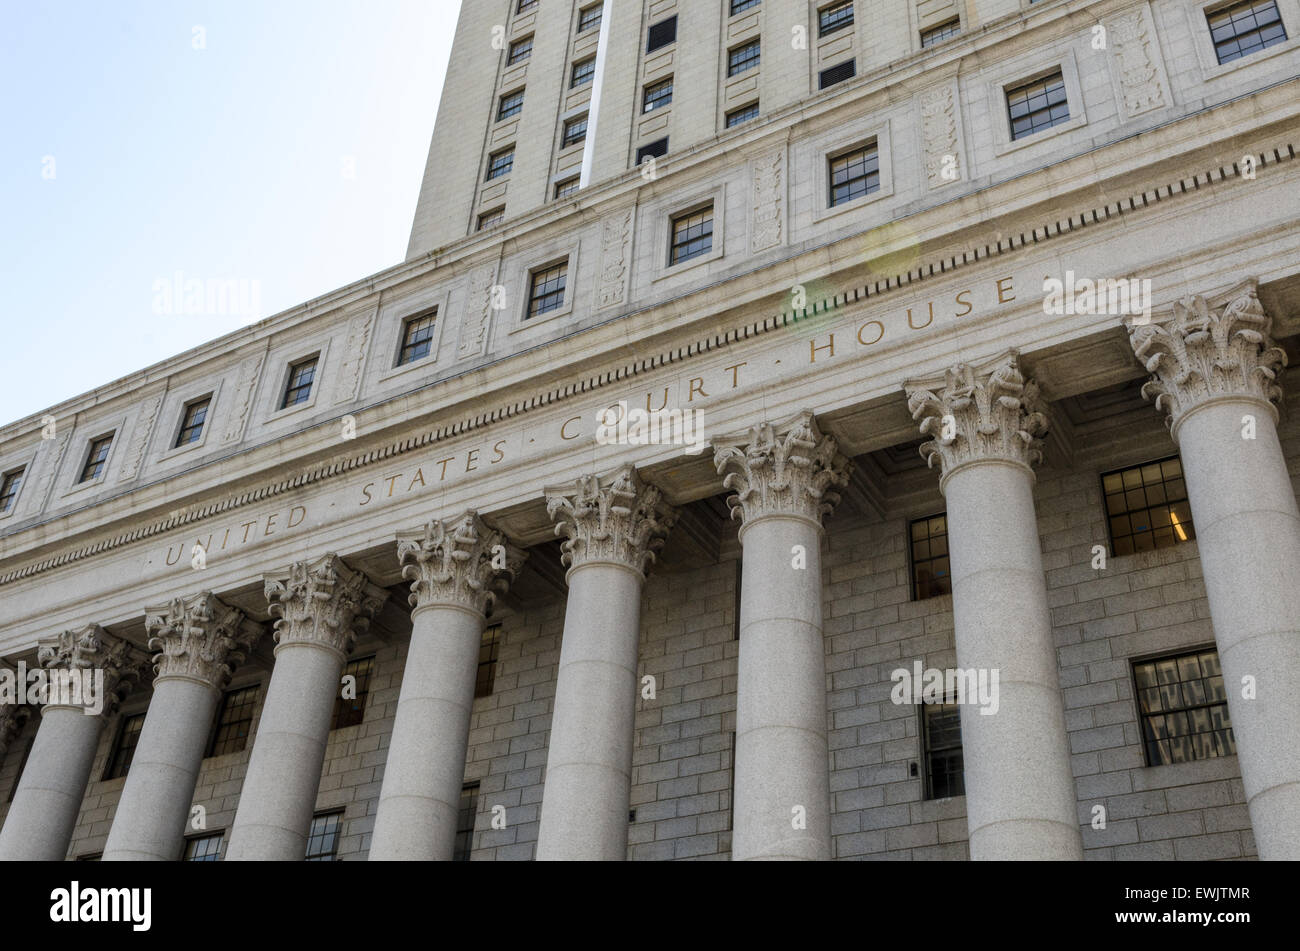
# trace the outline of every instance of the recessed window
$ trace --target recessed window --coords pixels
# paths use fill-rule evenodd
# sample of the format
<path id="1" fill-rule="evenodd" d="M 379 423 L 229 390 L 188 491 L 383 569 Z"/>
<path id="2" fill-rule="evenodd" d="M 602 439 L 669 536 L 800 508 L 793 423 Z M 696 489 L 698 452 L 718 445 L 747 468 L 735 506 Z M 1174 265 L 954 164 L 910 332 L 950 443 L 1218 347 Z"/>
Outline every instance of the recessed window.
<path id="1" fill-rule="evenodd" d="M 1195 531 L 1180 459 L 1175 456 L 1166 459 L 1104 474 L 1102 484 L 1110 533 L 1112 554 L 1118 556 L 1172 546 L 1196 539 Z"/>
<path id="2" fill-rule="evenodd" d="M 855 58 L 828 68 L 819 74 L 819 89 L 825 89 L 854 77 L 856 73 L 856 65 Z"/>
<path id="3" fill-rule="evenodd" d="M 183 861 L 190 862 L 216 862 L 220 861 L 223 832 L 199 837 L 186 838 L 185 843 Z"/>
<path id="4" fill-rule="evenodd" d="M 138 745 L 146 714 L 142 713 L 122 718 L 116 742 L 104 779 L 109 780 L 124 777 L 128 774 L 135 750 Z"/>
<path id="5" fill-rule="evenodd" d="M 305 860 L 311 862 L 331 862 L 336 860 L 343 816 L 343 812 L 333 812 L 314 816 L 310 829 Z"/>
<path id="6" fill-rule="evenodd" d="M 760 113 L 758 102 L 754 102 L 738 108 L 727 113 L 725 119 L 725 124 L 726 128 L 730 128 L 740 125 L 758 117 Z"/>
<path id="7" fill-rule="evenodd" d="M 505 214 L 505 207 L 499 207 L 480 214 L 477 221 L 477 230 L 484 230 L 500 223 L 504 220 Z"/>
<path id="8" fill-rule="evenodd" d="M 579 13 L 577 31 L 580 34 L 599 27 L 602 21 L 603 3 L 596 3 L 581 9 Z"/>
<path id="9" fill-rule="evenodd" d="M 643 114 L 671 104 L 673 96 L 673 78 L 670 77 L 645 87 L 643 93 Z"/>
<path id="10" fill-rule="evenodd" d="M 852 26 L 854 22 L 854 8 L 852 0 L 843 0 L 843 2 L 834 3 L 819 9 L 818 13 L 819 31 L 819 36 L 824 36 Z"/>
<path id="11" fill-rule="evenodd" d="M 964 795 L 964 767 L 959 706 L 955 703 L 926 703 L 921 706 L 924 724 L 926 759 L 926 799 L 940 799 Z"/>
<path id="12" fill-rule="evenodd" d="M 87 457 L 78 483 L 86 483 L 99 478 L 103 473 L 109 452 L 113 443 L 114 433 L 92 440 L 88 450 Z"/>
<path id="13" fill-rule="evenodd" d="M 592 82 L 594 78 L 596 63 L 595 57 L 590 57 L 574 64 L 572 68 L 570 88 L 577 88 Z"/>
<path id="14" fill-rule="evenodd" d="M 527 317 L 535 317 L 561 308 L 564 304 L 567 275 L 567 261 L 531 273 L 530 296 Z"/>
<path id="15" fill-rule="evenodd" d="M 183 413 L 181 425 L 175 444 L 176 448 L 196 443 L 201 439 L 210 406 L 210 396 L 186 404 Z"/>
<path id="16" fill-rule="evenodd" d="M 667 154 L 669 140 L 667 136 L 649 143 L 638 148 L 636 155 L 636 165 L 640 166 L 647 158 L 656 158 L 661 157 Z"/>
<path id="17" fill-rule="evenodd" d="M 513 42 L 509 45 L 507 60 L 507 65 L 515 65 L 528 59 L 531 55 L 533 44 L 533 36 L 530 35 Z"/>
<path id="18" fill-rule="evenodd" d="M 10 511 L 15 502 L 22 484 L 25 471 L 25 466 L 5 474 L 0 482 L 0 514 Z"/>
<path id="19" fill-rule="evenodd" d="M 491 625 L 484 630 L 481 641 L 474 698 L 490 696 L 493 690 L 500 643 L 501 625 Z"/>
<path id="20" fill-rule="evenodd" d="M 491 181 L 509 174 L 513 168 L 514 147 L 512 146 L 506 149 L 493 153 L 489 157 L 489 163 L 486 176 L 486 181 Z"/>
<path id="21" fill-rule="evenodd" d="M 522 110 L 524 99 L 524 90 L 520 89 L 503 95 L 500 99 L 497 116 L 497 121 L 501 121 L 519 114 Z"/>
<path id="22" fill-rule="evenodd" d="M 921 32 L 921 44 L 924 49 L 948 39 L 959 35 L 961 31 L 960 18 L 954 18 Z"/>
<path id="23" fill-rule="evenodd" d="M 568 120 L 564 123 L 561 148 L 566 148 L 584 142 L 586 137 L 588 122 L 588 114 Z"/>
<path id="24" fill-rule="evenodd" d="M 759 6 L 761 0 L 730 0 L 730 14 L 735 15 L 746 10 Z"/>
<path id="25" fill-rule="evenodd" d="M 1065 87 L 1062 74 L 1059 70 L 1049 76 L 1006 90 L 1007 103 L 1011 126 L 1011 139 L 1016 140 L 1068 121 L 1070 117 Z"/>
<path id="26" fill-rule="evenodd" d="M 452 861 L 463 862 L 470 861 L 472 853 L 472 842 L 478 803 L 480 784 L 477 782 L 463 785 L 461 796 L 456 837 Z"/>
<path id="27" fill-rule="evenodd" d="M 580 176 L 574 176 L 556 183 L 554 187 L 554 198 L 557 200 L 566 198 L 575 194 L 579 191 L 580 181 Z"/>
<path id="28" fill-rule="evenodd" d="M 521 14 L 537 7 L 539 0 L 518 0 L 516 10 L 516 14 Z"/>
<path id="29" fill-rule="evenodd" d="M 649 27 L 646 52 L 649 53 L 676 42 L 677 28 L 677 17 L 673 16 Z"/>
<path id="30" fill-rule="evenodd" d="M 433 312 L 408 318 L 403 322 L 403 337 L 397 365 L 402 366 L 421 360 L 429 356 L 431 352 L 433 335 L 436 323 L 437 313 L 436 308 Z"/>
<path id="31" fill-rule="evenodd" d="M 918 601 L 951 593 L 951 574 L 945 513 L 934 516 L 912 521 L 909 528 L 913 598 Z"/>
<path id="32" fill-rule="evenodd" d="M 672 218 L 672 236 L 670 254 L 670 264 L 676 264 L 711 253 L 713 246 L 714 220 L 713 204 Z"/>
<path id="33" fill-rule="evenodd" d="M 1235 738 L 1229 714 L 1226 691 L 1217 650 L 1210 649 L 1135 663 L 1134 673 L 1147 765 L 1157 766 L 1236 754 Z"/>
<path id="34" fill-rule="evenodd" d="M 879 159 L 877 145 L 873 142 L 869 145 L 854 149 L 829 159 L 830 206 L 838 206 L 879 190 L 880 186 Z"/>
<path id="35" fill-rule="evenodd" d="M 1206 15 L 1218 62 L 1222 64 L 1238 59 L 1284 41 L 1288 38 L 1275 0 L 1246 0 Z"/>
<path id="36" fill-rule="evenodd" d="M 281 408 L 286 408 L 301 404 L 309 400 L 313 388 L 318 360 L 318 357 L 312 357 L 291 365 Z"/>
<path id="37" fill-rule="evenodd" d="M 734 76 L 759 66 L 761 57 L 761 43 L 758 39 L 734 48 L 728 51 L 728 76 Z"/>
<path id="38" fill-rule="evenodd" d="M 362 723 L 371 679 L 375 668 L 375 657 L 371 656 L 350 661 L 345 666 L 342 673 L 342 681 L 339 694 L 336 698 L 330 730 L 340 729 Z"/>
<path id="39" fill-rule="evenodd" d="M 226 692 L 223 696 L 222 703 L 209 752 L 210 757 L 243 751 L 246 747 L 253 720 L 253 716 L 258 694 L 258 686 L 249 687 Z"/>

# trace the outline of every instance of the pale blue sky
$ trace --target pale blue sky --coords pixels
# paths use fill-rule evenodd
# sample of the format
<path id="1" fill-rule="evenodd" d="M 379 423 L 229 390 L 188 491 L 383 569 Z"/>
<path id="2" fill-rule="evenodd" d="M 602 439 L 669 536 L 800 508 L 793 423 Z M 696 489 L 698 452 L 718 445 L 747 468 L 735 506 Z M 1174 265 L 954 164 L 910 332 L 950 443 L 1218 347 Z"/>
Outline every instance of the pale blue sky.
<path id="1" fill-rule="evenodd" d="M 461 0 L 46 0 L 37 4 L 6 0 L 0 32 L 0 274 L 4 286 L 0 359 L 0 425 L 15 421 L 252 322 L 239 313 L 156 313 L 156 281 L 257 281 L 263 318 L 402 261 Z"/>

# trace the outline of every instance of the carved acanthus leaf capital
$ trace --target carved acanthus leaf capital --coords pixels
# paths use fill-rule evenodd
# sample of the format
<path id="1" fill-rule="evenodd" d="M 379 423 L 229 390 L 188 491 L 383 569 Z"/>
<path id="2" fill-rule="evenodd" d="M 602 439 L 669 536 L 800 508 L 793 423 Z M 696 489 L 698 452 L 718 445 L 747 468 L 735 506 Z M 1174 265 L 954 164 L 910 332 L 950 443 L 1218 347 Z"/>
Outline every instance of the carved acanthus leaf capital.
<path id="1" fill-rule="evenodd" d="M 1153 378 L 1141 389 L 1144 397 L 1155 401 L 1156 410 L 1165 412 L 1167 425 L 1173 430 L 1187 412 L 1208 400 L 1225 397 L 1244 397 L 1273 405 L 1281 401 L 1280 375 L 1287 362 L 1286 354 L 1271 339 L 1271 319 L 1258 299 L 1256 282 L 1252 279 L 1212 300 L 1197 295 L 1175 303 L 1170 313 L 1143 324 L 1132 323 L 1128 328 L 1133 351 Z"/>
<path id="2" fill-rule="evenodd" d="M 555 533 L 568 536 L 562 545 L 564 565 L 574 568 L 597 562 L 620 564 L 642 573 L 647 571 L 677 518 L 677 512 L 665 502 L 659 489 L 641 481 L 634 467 L 627 465 L 610 474 L 586 476 L 569 486 L 546 489 L 548 513 L 556 523 Z"/>
<path id="3" fill-rule="evenodd" d="M 727 499 L 733 518 L 741 517 L 747 523 L 768 515 L 800 516 L 821 523 L 822 517 L 831 512 L 841 498 L 837 490 L 847 486 L 854 464 L 840 452 L 835 437 L 822 434 L 811 411 L 804 411 L 779 424 L 764 422 L 742 434 L 714 440 L 714 462 L 719 475 L 725 472 L 724 487 L 736 492 Z"/>
<path id="4" fill-rule="evenodd" d="M 497 597 L 505 592 L 527 558 L 526 553 L 512 545 L 502 533 L 491 528 L 472 510 L 456 520 L 430 521 L 422 531 L 398 535 L 398 556 L 404 577 L 413 583 L 409 601 L 413 608 L 434 605 L 451 605 L 463 607 L 484 615 L 489 615 Z"/>
<path id="5" fill-rule="evenodd" d="M 345 655 L 351 650 L 356 637 L 368 627 L 371 618 L 381 610 L 389 594 L 362 574 L 351 570 L 336 554 L 330 553 L 313 562 L 299 562 L 292 565 L 288 578 L 267 577 L 264 588 L 271 615 L 277 619 L 274 626 L 277 649 L 292 644 L 312 644 L 336 650 Z"/>
<path id="6" fill-rule="evenodd" d="M 904 383 L 912 419 L 919 421 L 921 434 L 932 437 L 919 448 L 931 468 L 938 459 L 945 475 L 964 463 L 986 460 L 1000 460 L 1031 466 L 1041 461 L 1041 438 L 1049 428 L 1036 383 L 1025 379 L 1018 368 L 1018 355 L 1012 350 L 982 365 L 957 364 L 945 371 L 942 377 Z"/>
<path id="7" fill-rule="evenodd" d="M 165 605 L 146 609 L 146 628 L 150 636 L 147 647 L 157 652 L 154 657 L 155 678 L 180 677 L 199 681 L 219 690 L 227 685 L 232 674 L 262 633 L 261 626 L 250 620 L 242 612 L 223 603 L 209 591 L 186 598 L 178 598 Z"/>
<path id="8" fill-rule="evenodd" d="M 95 624 L 82 629 L 63 632 L 56 637 L 38 642 L 37 660 L 48 676 L 46 700 L 51 704 L 84 706 L 92 711 L 102 703 L 102 714 L 113 715 L 124 698 L 146 678 L 150 667 L 148 654 L 124 640 L 110 634 Z"/>

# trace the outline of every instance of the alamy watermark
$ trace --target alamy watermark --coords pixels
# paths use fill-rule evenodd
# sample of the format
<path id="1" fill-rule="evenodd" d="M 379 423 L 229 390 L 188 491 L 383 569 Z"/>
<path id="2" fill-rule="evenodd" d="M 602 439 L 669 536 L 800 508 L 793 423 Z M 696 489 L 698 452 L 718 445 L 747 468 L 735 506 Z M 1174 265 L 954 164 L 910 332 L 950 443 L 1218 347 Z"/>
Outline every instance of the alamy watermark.
<path id="1" fill-rule="evenodd" d="M 892 672 L 890 678 L 895 684 L 891 691 L 891 699 L 895 705 L 935 704 L 950 703 L 979 705 L 981 715 L 991 715 L 997 712 L 999 705 L 998 693 L 999 673 L 998 669 L 949 669 L 923 668 L 921 661 L 916 660 L 912 669 L 898 668 Z"/>
<path id="2" fill-rule="evenodd" d="M 260 281 L 247 279 L 227 279 L 187 277 L 183 272 L 176 271 L 171 279 L 159 278 L 153 282 L 153 313 L 162 316 L 231 316 L 256 320 L 261 318 Z"/>
<path id="3" fill-rule="evenodd" d="M 703 452 L 707 444 L 702 411 L 676 408 L 650 411 L 629 407 L 625 400 L 608 407 L 597 416 L 596 442 L 601 445 L 687 445 L 686 453 L 693 455 Z"/>
<path id="4" fill-rule="evenodd" d="M 1065 272 L 1065 281 L 1049 277 L 1044 279 L 1044 313 L 1055 315 L 1106 315 L 1140 317 L 1135 323 L 1141 324 L 1149 322 L 1151 313 L 1151 279 L 1102 279 L 1076 278 L 1074 270 Z"/>
<path id="5" fill-rule="evenodd" d="M 103 712 L 105 704 L 105 673 L 102 668 L 54 669 L 35 668 L 29 670 L 25 662 L 19 660 L 17 671 L 0 667 L 0 706 L 23 704 L 35 706 L 54 705 L 81 706 L 87 715 L 98 715 Z"/>

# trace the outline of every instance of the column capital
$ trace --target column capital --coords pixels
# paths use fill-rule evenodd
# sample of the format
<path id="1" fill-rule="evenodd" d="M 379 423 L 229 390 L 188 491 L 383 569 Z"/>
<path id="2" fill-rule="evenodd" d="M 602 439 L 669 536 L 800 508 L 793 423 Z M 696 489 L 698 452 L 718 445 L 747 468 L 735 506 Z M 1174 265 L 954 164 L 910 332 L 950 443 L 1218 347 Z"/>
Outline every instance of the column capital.
<path id="1" fill-rule="evenodd" d="M 574 569 L 593 563 L 610 563 L 624 566 L 644 575 L 664 544 L 668 532 L 677 519 L 677 512 L 665 502 L 659 489 L 642 481 L 630 463 L 608 474 L 583 476 L 569 486 L 545 488 L 548 513 L 556 523 L 555 533 L 569 538 L 562 545 L 564 566 Z"/>
<path id="2" fill-rule="evenodd" d="M 398 534 L 398 556 L 404 578 L 412 582 L 411 606 L 416 608 L 437 605 L 459 606 L 485 616 L 489 615 L 497 597 L 507 589 L 527 558 L 527 554 L 510 543 L 503 533 L 493 529 L 479 517 L 476 511 L 471 510 L 455 520 L 432 520 L 420 531 Z"/>
<path id="3" fill-rule="evenodd" d="M 228 606 L 208 591 L 196 595 L 174 599 L 167 604 L 146 609 L 146 629 L 150 636 L 147 647 L 156 653 L 154 657 L 155 682 L 167 678 L 189 679 L 220 690 L 227 685 L 235 669 L 245 658 L 246 653 L 263 633 L 262 627 L 249 619 L 242 611 Z"/>
<path id="4" fill-rule="evenodd" d="M 1286 354 L 1271 339 L 1271 320 L 1257 297 L 1257 281 L 1252 278 L 1220 295 L 1209 298 L 1195 295 L 1174 303 L 1170 312 L 1143 324 L 1129 323 L 1127 328 L 1135 355 L 1152 376 L 1142 389 L 1143 398 L 1154 399 L 1156 410 L 1166 413 L 1166 423 L 1175 435 L 1178 426 L 1187 413 L 1213 400 L 1225 398 L 1250 399 L 1267 405 L 1276 417 L 1276 405 L 1281 399 L 1280 375 L 1287 362 Z"/>
<path id="5" fill-rule="evenodd" d="M 920 422 L 920 433 L 932 437 L 919 448 L 931 468 L 938 458 L 945 481 L 961 465 L 985 461 L 1003 461 L 1031 468 L 1041 460 L 1041 438 L 1049 428 L 1036 382 L 1026 381 L 1018 366 L 1018 351 L 1011 350 L 978 365 L 960 363 L 945 370 L 943 375 L 905 382 L 911 417 Z"/>
<path id="6" fill-rule="evenodd" d="M 737 491 L 727 499 L 733 518 L 741 517 L 745 524 L 766 516 L 782 515 L 806 518 L 820 525 L 823 516 L 831 512 L 841 498 L 837 490 L 848 485 L 853 463 L 839 451 L 836 439 L 821 432 L 812 411 L 805 410 L 779 423 L 763 422 L 742 433 L 714 440 L 714 464 L 719 475 L 725 473 L 724 488 Z"/>
<path id="7" fill-rule="evenodd" d="M 271 615 L 277 619 L 274 626 L 277 649 L 294 644 L 309 644 L 333 650 L 345 656 L 350 651 L 356 637 L 366 629 L 371 618 L 381 610 L 388 597 L 387 591 L 372 583 L 363 573 L 352 571 L 336 554 L 330 553 L 312 562 L 299 562 L 292 565 L 287 579 L 277 576 L 267 576 L 264 588 Z"/>
<path id="8" fill-rule="evenodd" d="M 51 677 L 46 686 L 46 705 L 82 706 L 91 711 L 102 703 L 101 715 L 115 715 L 121 701 L 148 675 L 149 659 L 146 653 L 127 641 L 110 634 L 98 625 L 93 624 L 81 629 L 65 631 L 55 637 L 38 642 L 38 663 Z M 77 675 L 64 682 L 60 681 L 69 674 Z"/>

